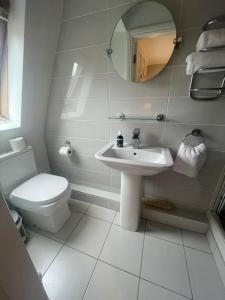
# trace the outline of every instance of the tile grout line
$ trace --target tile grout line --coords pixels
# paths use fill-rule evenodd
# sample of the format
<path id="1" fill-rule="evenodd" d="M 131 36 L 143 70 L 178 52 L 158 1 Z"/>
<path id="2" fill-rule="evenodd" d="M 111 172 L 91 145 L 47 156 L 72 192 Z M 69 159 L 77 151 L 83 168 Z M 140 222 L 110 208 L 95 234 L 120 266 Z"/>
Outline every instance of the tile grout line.
<path id="1" fill-rule="evenodd" d="M 176 295 L 178 295 L 190 300 L 193 300 L 193 298 L 190 298 L 184 295 L 177 292 L 166 287 L 151 281 L 145 278 L 141 277 L 139 278 L 149 283 L 151 283 L 151 284 L 161 288 L 172 293 Z"/>
<path id="2" fill-rule="evenodd" d="M 59 254 L 63 248 L 66 244 L 67 240 L 68 240 L 72 233 L 78 225 L 83 217 L 85 215 L 82 215 L 82 216 L 78 222 L 75 226 L 72 231 L 68 237 L 63 243 L 53 239 L 54 238 L 46 237 L 45 235 L 45 237 L 50 239 L 56 241 L 61 244 L 61 247 L 51 262 L 42 276 L 42 278 L 43 278 L 51 266 L 55 260 L 56 258 Z"/>
<path id="3" fill-rule="evenodd" d="M 48 267 L 43 275 L 43 277 L 44 277 L 48 270 L 55 260 L 59 253 L 60 253 L 64 246 L 68 247 L 75 251 L 77 251 L 92 258 L 96 260 L 96 264 L 95 265 L 91 276 L 86 289 L 84 295 L 82 299 L 84 299 L 87 290 L 95 269 L 98 261 L 100 261 L 113 267 L 132 276 L 134 276 L 139 279 L 138 287 L 138 291 L 137 291 L 139 294 L 139 290 L 140 280 L 142 279 L 153 284 L 154 285 L 158 286 L 173 293 L 184 297 L 188 299 L 191 299 L 186 296 L 178 293 L 165 287 L 141 277 L 141 274 L 138 276 L 134 274 L 129 272 L 109 263 L 104 261 L 105 260 L 100 259 L 100 256 L 105 244 L 112 226 L 113 225 L 117 225 L 113 223 L 116 217 L 116 214 L 115 214 L 110 226 L 107 234 L 103 244 L 101 248 L 100 253 L 97 259 L 94 257 L 84 252 L 74 248 L 68 245 L 66 245 L 66 241 L 63 243 L 61 243 L 62 245 L 58 252 Z M 144 218 L 145 223 L 144 230 L 144 237 L 142 251 L 142 257 L 140 271 L 141 273 L 141 269 L 143 261 L 143 254 L 144 244 L 146 232 L 146 226 L 147 222 Z M 85 214 L 84 213 L 80 220 L 75 227 L 72 232 L 73 232 L 78 225 Z M 172 242 L 171 243 L 178 245 L 180 245 Z M 182 242 L 183 240 L 183 234 L 182 236 Z M 183 244 L 183 248 L 185 248 L 184 246 Z M 88 209 L 87 207 L 86 212 Z M 182 235 L 182 230 L 181 233 Z M 186 261 L 186 256 L 185 259 Z M 188 274 L 189 276 L 189 271 Z"/>
<path id="4" fill-rule="evenodd" d="M 74 212 L 79 213 L 83 216 L 81 218 L 79 221 L 73 229 L 72 231 L 66 240 L 63 242 L 48 236 L 41 232 L 35 232 L 35 233 L 32 237 L 37 233 L 38 233 L 43 236 L 59 243 L 69 246 L 66 243 L 69 239 L 73 232 L 79 224 L 84 216 L 87 216 L 104 222 L 110 224 L 120 227 L 120 224 L 113 223 L 116 217 L 117 211 L 113 210 L 111 210 L 115 212 L 115 216 L 113 217 L 113 221 L 107 221 L 98 217 L 87 214 L 87 212 L 88 208 L 92 205 L 96 205 L 94 204 L 90 204 L 90 205 L 86 210 L 86 212 L 81 213 L 80 211 L 75 211 L 74 209 Z M 200 252 L 205 254 L 212 255 L 212 254 L 213 253 L 202 250 L 188 246 L 184 245 L 183 240 L 182 230 L 176 227 L 175 228 L 179 229 L 181 232 L 182 239 L 182 243 L 175 242 L 170 240 L 152 235 L 151 233 L 147 234 L 146 233 L 146 225 L 149 220 L 147 219 L 141 218 L 146 222 L 145 225 L 145 236 L 147 236 L 155 238 L 162 241 L 168 242 L 174 245 L 180 246 Z M 109 209 L 109 208 L 102 207 L 102 208 Z M 70 247 L 74 249 L 74 248 L 70 246 Z M 85 252 L 81 252 L 84 253 L 85 255 Z M 90 257 L 95 257 L 93 256 L 92 256 Z"/>
<path id="5" fill-rule="evenodd" d="M 82 300 L 84 300 L 85 296 L 89 286 L 95 270 L 98 262 L 99 262 L 100 256 L 101 254 L 107 239 L 110 231 L 113 224 L 113 222 L 115 218 L 116 214 L 115 214 L 111 224 L 109 228 L 106 236 L 102 246 L 99 253 L 98 257 L 97 257 L 95 265 L 92 273 L 89 280 L 86 288 L 83 295 Z"/>
<path id="6" fill-rule="evenodd" d="M 137 296 L 137 300 L 138 300 L 140 287 L 141 275 L 142 266 L 143 262 L 143 256 L 144 250 L 145 238 L 146 230 L 147 222 L 144 218 L 144 234 L 142 246 L 141 262 L 140 266 L 140 270 L 138 282 Z"/>
<path id="7" fill-rule="evenodd" d="M 193 293 L 191 283 L 190 276 L 189 267 L 188 269 L 188 264 L 187 260 L 185 247 L 184 244 L 183 233 L 181 229 L 182 243 L 183 241 L 183 248 L 185 260 L 186 267 L 187 271 L 188 277 L 190 288 L 191 293 L 192 297 L 193 300 Z"/>
<path id="8" fill-rule="evenodd" d="M 48 266 L 45 271 L 44 274 L 40 274 L 42 275 L 42 279 L 43 279 L 45 275 L 55 260 L 56 258 L 59 254 L 63 248 L 64 246 L 64 244 L 60 243 L 61 245 L 60 249 L 58 251 Z"/>

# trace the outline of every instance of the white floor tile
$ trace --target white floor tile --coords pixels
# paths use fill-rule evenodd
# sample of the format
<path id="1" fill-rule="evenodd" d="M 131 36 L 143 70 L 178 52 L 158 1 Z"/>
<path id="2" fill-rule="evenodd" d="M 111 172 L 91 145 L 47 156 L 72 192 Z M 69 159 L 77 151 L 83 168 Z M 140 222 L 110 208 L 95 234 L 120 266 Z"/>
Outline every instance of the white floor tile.
<path id="1" fill-rule="evenodd" d="M 102 207 L 94 205 L 91 205 L 88 209 L 86 213 L 86 214 L 103 220 L 108 222 L 112 223 L 116 213 L 116 211 Z"/>
<path id="2" fill-rule="evenodd" d="M 85 296 L 83 300 L 137 300 L 138 284 L 138 278 L 99 261 L 97 265 Z"/>
<path id="3" fill-rule="evenodd" d="M 145 223 L 146 223 L 145 219 L 140 219 L 139 228 L 138 227 L 138 232 L 144 233 L 145 231 Z M 113 224 L 120 226 L 120 212 L 117 212 L 113 222 Z"/>
<path id="4" fill-rule="evenodd" d="M 93 218 L 85 215 L 80 222 L 73 232 L 69 239 L 66 243 L 75 249 L 77 249 L 86 253 L 92 256 L 97 257 L 99 256 L 100 252 L 110 227 L 110 224 L 104 221 Z"/>
<path id="5" fill-rule="evenodd" d="M 43 275 L 57 254 L 62 246 L 63 245 L 59 243 L 36 233 L 31 240 L 27 243 L 26 247 L 29 254 L 37 271 L 41 273 Z"/>
<path id="6" fill-rule="evenodd" d="M 140 269 L 142 252 L 144 235 L 142 233 L 136 232 L 127 231 L 116 225 L 112 225 L 111 229 L 104 246 L 101 254 L 100 259 L 118 267 L 124 270 L 132 273 L 136 275 L 140 275 Z"/>
<path id="7" fill-rule="evenodd" d="M 148 236 L 145 236 L 141 277 L 148 280 L 152 282 L 160 285 L 187 297 L 191 298 L 191 292 L 187 270 L 184 252 L 183 246 L 166 241 L 156 238 Z"/>
<path id="8" fill-rule="evenodd" d="M 211 253 L 211 251 L 206 235 L 203 234 L 190 231 L 183 230 L 182 232 L 183 236 L 183 240 L 184 246 L 190 247 L 198 250 L 203 251 L 210 253 Z"/>
<path id="9" fill-rule="evenodd" d="M 67 240 L 69 236 L 79 222 L 81 218 L 83 215 L 79 213 L 73 212 L 72 212 L 70 217 L 68 220 L 61 229 L 61 230 L 54 234 L 43 230 L 40 230 L 39 233 L 63 243 Z"/>
<path id="10" fill-rule="evenodd" d="M 96 261 L 95 259 L 88 256 L 72 249 L 68 247 L 64 246 L 63 248 L 49 269 L 46 273 L 43 279 L 43 284 L 50 300 L 81 300 L 83 296 L 94 268 Z"/>
<path id="11" fill-rule="evenodd" d="M 195 250 L 188 248 L 185 249 L 190 277 L 191 284 L 194 300 L 225 300 L 225 289 L 213 258 L 212 255 Z"/>
<path id="12" fill-rule="evenodd" d="M 69 202 L 69 206 L 70 206 L 72 210 L 80 213 L 85 213 L 89 207 L 90 205 L 91 204 L 87 202 L 74 199 L 71 199 Z"/>
<path id="13" fill-rule="evenodd" d="M 157 237 L 171 242 L 177 243 L 182 245 L 182 239 L 181 230 L 177 228 L 164 224 L 153 222 L 147 222 L 146 229 L 146 234 L 149 235 Z"/>
<path id="14" fill-rule="evenodd" d="M 140 280 L 139 293 L 138 300 L 187 300 L 187 298 L 180 295 L 174 293 L 166 289 L 162 288 L 144 280 Z"/>

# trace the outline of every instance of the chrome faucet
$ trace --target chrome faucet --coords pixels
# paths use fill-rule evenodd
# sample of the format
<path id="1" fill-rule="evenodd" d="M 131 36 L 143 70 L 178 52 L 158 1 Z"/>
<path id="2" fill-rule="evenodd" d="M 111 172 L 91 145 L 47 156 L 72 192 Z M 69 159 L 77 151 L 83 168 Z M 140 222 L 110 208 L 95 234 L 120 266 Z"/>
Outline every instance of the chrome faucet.
<path id="1" fill-rule="evenodd" d="M 134 149 L 139 149 L 140 145 L 140 128 L 134 128 L 133 133 L 132 140 L 132 144 Z"/>

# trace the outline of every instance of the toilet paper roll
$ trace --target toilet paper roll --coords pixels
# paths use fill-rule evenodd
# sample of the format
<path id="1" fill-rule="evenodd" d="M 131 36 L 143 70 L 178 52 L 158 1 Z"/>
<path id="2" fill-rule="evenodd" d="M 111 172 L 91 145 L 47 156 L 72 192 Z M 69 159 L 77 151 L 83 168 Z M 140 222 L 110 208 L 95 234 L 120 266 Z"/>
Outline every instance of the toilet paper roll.
<path id="1" fill-rule="evenodd" d="M 12 151 L 21 151 L 25 149 L 26 145 L 23 137 L 17 137 L 19 138 L 11 139 L 9 140 L 10 146 Z"/>
<path id="2" fill-rule="evenodd" d="M 58 153 L 62 156 L 65 156 L 70 157 L 72 154 L 72 148 L 68 146 L 63 146 L 65 147 L 61 147 L 58 152 L 60 152 Z"/>

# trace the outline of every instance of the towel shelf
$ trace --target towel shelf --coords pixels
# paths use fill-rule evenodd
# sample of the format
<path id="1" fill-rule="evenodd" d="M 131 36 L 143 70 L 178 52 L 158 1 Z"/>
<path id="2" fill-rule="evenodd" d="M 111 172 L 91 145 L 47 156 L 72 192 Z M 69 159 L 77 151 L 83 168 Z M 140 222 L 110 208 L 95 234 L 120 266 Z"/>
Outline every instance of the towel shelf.
<path id="1" fill-rule="evenodd" d="M 195 100 L 214 100 L 219 98 L 225 91 L 225 66 L 221 66 L 221 67 L 200 68 L 192 75 L 190 85 L 190 97 Z M 202 74 L 218 73 L 220 72 L 224 72 L 222 79 L 220 79 L 220 83 L 218 87 L 203 87 L 199 88 L 195 86 L 196 78 L 198 76 Z M 225 28 L 225 15 L 221 15 L 210 19 L 203 25 L 202 30 L 202 31 L 206 31 L 214 29 Z M 223 45 L 216 47 L 204 48 L 199 51 L 201 52 L 206 52 L 219 50 L 223 50 L 223 48 L 225 52 L 225 45 Z M 213 92 L 213 96 L 211 93 L 211 96 L 209 92 Z"/>

